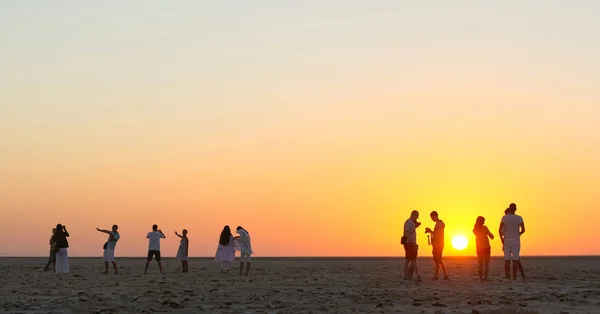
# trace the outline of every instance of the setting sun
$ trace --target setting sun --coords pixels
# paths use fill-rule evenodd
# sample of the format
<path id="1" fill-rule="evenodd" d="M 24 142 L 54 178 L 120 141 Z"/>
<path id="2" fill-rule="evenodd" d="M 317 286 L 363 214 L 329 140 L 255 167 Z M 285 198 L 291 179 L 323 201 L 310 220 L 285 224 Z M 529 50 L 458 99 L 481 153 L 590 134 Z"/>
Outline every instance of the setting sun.
<path id="1" fill-rule="evenodd" d="M 468 244 L 468 239 L 463 236 L 454 236 L 452 240 L 452 246 L 456 249 L 458 250 L 462 250 L 466 248 Z"/>

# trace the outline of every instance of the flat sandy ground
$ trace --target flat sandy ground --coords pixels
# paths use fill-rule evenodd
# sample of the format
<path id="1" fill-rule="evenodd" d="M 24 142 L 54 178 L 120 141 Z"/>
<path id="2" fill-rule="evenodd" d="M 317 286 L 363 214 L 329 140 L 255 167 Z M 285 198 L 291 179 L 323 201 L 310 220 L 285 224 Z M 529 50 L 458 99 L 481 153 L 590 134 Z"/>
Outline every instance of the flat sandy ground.
<path id="1" fill-rule="evenodd" d="M 143 275 L 144 259 L 119 258 L 121 274 L 102 275 L 103 265 L 100 258 L 70 258 L 72 273 L 60 281 L 54 273 L 42 271 L 44 258 L 0 258 L 0 313 L 148 313 L 152 312 L 205 313 L 420 313 L 590 313 L 600 313 L 600 258 L 591 257 L 555 258 L 524 258 L 523 262 L 528 276 L 528 282 L 501 282 L 503 262 L 497 258 L 492 261 L 492 282 L 480 284 L 477 279 L 476 258 L 446 258 L 451 280 L 434 282 L 428 280 L 432 275 L 432 261 L 428 258 L 421 259 L 420 264 L 425 280 L 421 283 L 401 281 L 401 258 L 329 259 L 255 259 L 250 277 L 240 277 L 235 270 L 231 275 L 221 275 L 217 264 L 208 259 L 191 259 L 190 273 L 181 274 L 178 260 L 164 259 L 167 275 L 161 276 L 154 261 L 148 275 Z"/>

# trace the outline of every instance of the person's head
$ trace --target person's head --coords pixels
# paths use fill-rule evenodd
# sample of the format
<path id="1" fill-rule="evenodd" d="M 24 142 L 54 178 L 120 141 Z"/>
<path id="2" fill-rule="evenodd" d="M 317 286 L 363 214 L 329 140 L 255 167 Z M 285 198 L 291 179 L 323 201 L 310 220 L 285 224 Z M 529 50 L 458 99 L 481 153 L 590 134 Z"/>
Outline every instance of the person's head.
<path id="1" fill-rule="evenodd" d="M 514 214 L 516 212 L 517 208 L 516 204 L 515 203 L 511 203 L 509 206 L 509 212 Z"/>
<path id="2" fill-rule="evenodd" d="M 479 216 L 478 218 L 477 216 L 476 225 L 478 225 L 483 226 L 485 223 L 485 218 L 481 216 Z"/>
<path id="3" fill-rule="evenodd" d="M 437 211 L 432 211 L 430 214 L 431 219 L 435 222 L 439 221 L 439 219 Z"/>
<path id="4" fill-rule="evenodd" d="M 477 229 L 483 227 L 483 226 L 485 222 L 485 218 L 481 216 L 479 216 L 478 218 L 477 216 L 476 222 L 474 228 Z"/>
<path id="5" fill-rule="evenodd" d="M 504 212 L 506 216 L 509 212 L 509 208 L 506 208 Z"/>
<path id="6" fill-rule="evenodd" d="M 112 230 L 113 232 L 117 232 L 118 230 L 118 224 L 117 226 L 116 224 L 112 226 Z"/>
<path id="7" fill-rule="evenodd" d="M 249 232 L 241 226 L 237 226 L 236 231 L 242 230 L 246 231 L 247 234 Z"/>
<path id="8" fill-rule="evenodd" d="M 182 233 L 185 237 L 186 236 L 188 232 L 185 228 L 184 230 L 183 228 Z"/>
<path id="9" fill-rule="evenodd" d="M 417 210 L 413 210 L 411 213 L 410 219 L 414 220 L 416 221 L 419 217 L 419 212 Z"/>
<path id="10" fill-rule="evenodd" d="M 231 231 L 229 226 L 227 224 L 223 229 L 220 236 L 219 243 L 222 245 L 228 245 L 231 237 L 232 237 Z"/>
<path id="11" fill-rule="evenodd" d="M 155 223 L 152 227 L 153 232 L 154 231 L 157 231 L 158 229 L 158 227 Z"/>
<path id="12" fill-rule="evenodd" d="M 52 230 L 52 234 L 55 234 L 56 230 L 56 228 L 53 228 Z"/>

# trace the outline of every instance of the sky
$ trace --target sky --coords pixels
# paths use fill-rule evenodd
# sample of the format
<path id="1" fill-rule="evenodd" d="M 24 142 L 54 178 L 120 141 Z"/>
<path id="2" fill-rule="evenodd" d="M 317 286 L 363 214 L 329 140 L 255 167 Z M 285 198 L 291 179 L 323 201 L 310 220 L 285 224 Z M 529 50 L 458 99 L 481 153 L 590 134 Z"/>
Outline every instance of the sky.
<path id="1" fill-rule="evenodd" d="M 64 223 L 71 234 L 69 256 L 100 256 L 106 236 L 94 230 L 119 224 L 121 236 L 116 256 L 146 256 L 146 234 L 156 222 L 167 236 L 162 245 L 163 256 L 175 256 L 179 242 L 173 233 L 185 228 L 189 231 L 191 256 L 214 256 L 222 226 L 244 226 L 251 234 L 255 256 L 402 256 L 402 226 L 414 208 L 420 211 L 423 224 L 418 234 L 421 256 L 431 256 L 423 228 L 433 226 L 428 213 L 436 209 L 446 225 L 446 255 L 475 255 L 472 227 L 480 214 L 495 235 L 505 208 L 514 201 L 528 228 L 522 239 L 522 255 L 591 255 L 600 253 L 600 231 L 593 226 L 600 218 L 600 84 L 600 3 L 596 1 L 350 1 L 284 0 L 230 1 L 101 1 L 0 1 L 0 216 L 10 240 L 0 242 L 1 256 L 47 256 L 48 239 L 54 225 Z M 465 235 L 471 244 L 462 252 L 448 245 L 455 235 Z M 501 254 L 500 240 L 492 240 L 492 255 Z"/>

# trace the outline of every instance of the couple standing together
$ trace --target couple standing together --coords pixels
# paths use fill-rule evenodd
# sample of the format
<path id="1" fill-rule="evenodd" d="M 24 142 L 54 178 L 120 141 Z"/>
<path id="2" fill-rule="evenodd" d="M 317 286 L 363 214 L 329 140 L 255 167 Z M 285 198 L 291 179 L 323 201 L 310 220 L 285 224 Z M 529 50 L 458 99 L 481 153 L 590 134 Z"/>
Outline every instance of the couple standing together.
<path id="1" fill-rule="evenodd" d="M 220 263 L 222 274 L 229 274 L 233 263 L 235 260 L 235 256 L 236 248 L 241 254 L 239 274 L 246 276 L 248 275 L 251 265 L 251 260 L 252 250 L 249 232 L 239 225 L 236 229 L 237 236 L 233 237 L 230 227 L 225 225 L 220 235 L 218 247 L 215 256 L 215 261 Z M 244 266 L 246 265 L 245 272 L 244 274 Z"/>
<path id="2" fill-rule="evenodd" d="M 521 247 L 520 238 L 525 231 L 524 219 L 521 216 L 516 214 L 517 207 L 515 203 L 511 203 L 504 213 L 499 228 L 499 233 L 501 241 L 503 245 L 502 249 L 504 254 L 505 266 L 505 278 L 508 280 L 515 280 L 519 271 L 521 274 L 524 281 L 525 279 L 524 270 L 520 258 L 520 251 Z M 479 216 L 476 221 L 473 231 L 476 237 L 476 242 L 480 281 L 483 282 L 488 280 L 489 267 L 491 251 L 489 239 L 494 239 L 494 236 L 485 224 L 485 217 Z M 512 278 L 510 268 L 511 260 L 513 268 Z"/>
<path id="3" fill-rule="evenodd" d="M 68 254 L 68 250 L 69 244 L 67 238 L 70 236 L 65 226 L 61 224 L 57 224 L 56 228 L 52 229 L 52 235 L 49 241 L 50 247 L 49 257 L 44 269 L 46 272 L 51 267 L 55 269 L 56 273 L 65 273 L 65 274 L 69 272 Z"/>
<path id="4" fill-rule="evenodd" d="M 404 280 L 411 280 L 414 272 L 416 275 L 416 281 L 422 281 L 419 271 L 417 262 L 418 252 L 418 247 L 416 237 L 416 229 L 422 224 L 417 221 L 419 217 L 419 211 L 413 210 L 409 219 L 407 219 L 404 225 L 404 235 L 401 241 L 405 250 Z M 443 260 L 444 236 L 445 223 L 440 219 L 437 211 L 432 211 L 430 216 L 435 225 L 434 229 L 426 228 L 425 232 L 431 234 L 431 244 L 433 248 L 432 253 L 435 266 L 435 275 L 431 280 L 438 280 L 440 267 L 443 271 L 445 280 L 449 279 L 446 266 Z"/>

